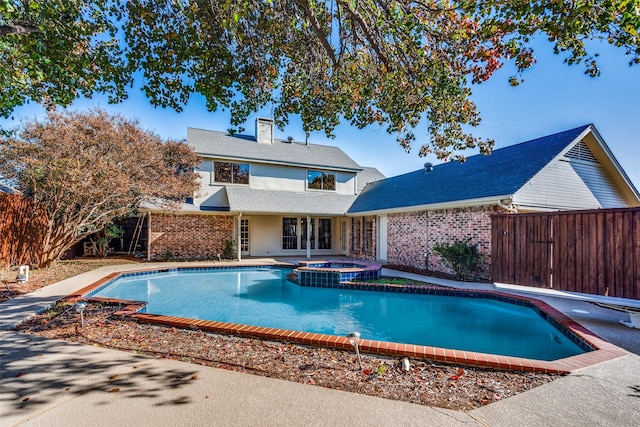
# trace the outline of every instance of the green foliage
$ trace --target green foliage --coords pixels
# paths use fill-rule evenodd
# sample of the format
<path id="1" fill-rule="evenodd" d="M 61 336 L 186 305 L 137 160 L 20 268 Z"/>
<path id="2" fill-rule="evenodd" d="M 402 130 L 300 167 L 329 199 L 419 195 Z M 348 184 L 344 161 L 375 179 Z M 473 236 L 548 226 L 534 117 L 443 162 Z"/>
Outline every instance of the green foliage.
<path id="1" fill-rule="evenodd" d="M 457 278 L 464 280 L 472 278 L 477 271 L 482 258 L 478 250 L 478 245 L 469 243 L 472 239 L 468 238 L 464 240 L 457 240 L 453 243 L 436 243 L 433 247 L 434 252 L 440 255 L 445 262 L 454 272 Z"/>
<path id="2" fill-rule="evenodd" d="M 433 286 L 432 284 L 409 279 L 394 277 L 383 277 L 379 279 L 374 279 L 359 280 L 357 281 L 365 283 L 386 284 L 404 285 L 417 286 Z"/>
<path id="3" fill-rule="evenodd" d="M 97 256 L 107 256 L 110 243 L 112 239 L 116 238 L 121 237 L 123 233 L 123 229 L 119 226 L 113 222 L 108 224 L 101 230 L 97 231 L 95 238 L 95 242 L 93 238 L 91 239 L 96 245 L 97 252 Z"/>
<path id="4" fill-rule="evenodd" d="M 48 105 L 68 105 L 80 96 L 90 97 L 95 92 L 109 93 L 114 101 L 126 98 L 126 85 L 130 79 L 130 73 L 116 35 L 119 25 L 111 9 L 120 2 L 116 0 L 1 0 L 0 6 L 0 85 L 3 89 L 0 93 L 0 117 L 8 117 L 15 107 L 32 101 Z"/>
<path id="5" fill-rule="evenodd" d="M 236 245 L 234 241 L 226 239 L 223 243 L 223 248 L 221 256 L 222 259 L 235 260 L 237 257 Z"/>
<path id="6" fill-rule="evenodd" d="M 153 105 L 181 110 L 194 92 L 204 96 L 209 110 L 230 109 L 232 125 L 237 126 L 262 107 L 272 107 L 277 126 L 284 127 L 292 114 L 301 117 L 305 132 L 323 130 L 329 137 L 342 120 L 361 128 L 371 124 L 385 125 L 408 152 L 417 138 L 413 131 L 421 121 L 427 122 L 427 135 L 420 139 L 419 155 L 433 153 L 440 159 L 464 159 L 454 151 L 477 147 L 484 153 L 492 151 L 493 141 L 476 138 L 466 130 L 481 122 L 476 106 L 470 99 L 472 85 L 488 80 L 503 64 L 511 63 L 516 73 L 508 78 L 511 85 L 521 84 L 523 71 L 535 65 L 531 42 L 534 37 L 548 37 L 552 47 L 569 65 L 583 63 L 587 74 L 598 76 L 597 52 L 588 51 L 585 40 L 600 40 L 621 48 L 631 64 L 640 62 L 640 0 L 514 1 L 409 1 L 285 0 L 281 1 L 247 0 L 1 0 L 0 11 L 0 116 L 8 117 L 16 107 L 32 101 L 48 105 L 68 105 L 76 98 L 99 92 L 108 94 L 114 103 L 125 99 L 135 76 L 141 76 L 141 88 Z"/>

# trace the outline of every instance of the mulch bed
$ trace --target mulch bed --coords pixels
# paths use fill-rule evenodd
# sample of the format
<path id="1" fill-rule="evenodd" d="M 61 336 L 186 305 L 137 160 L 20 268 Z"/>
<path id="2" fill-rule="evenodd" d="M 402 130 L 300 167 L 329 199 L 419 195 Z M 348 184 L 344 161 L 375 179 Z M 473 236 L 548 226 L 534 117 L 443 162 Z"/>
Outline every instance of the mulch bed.
<path id="1" fill-rule="evenodd" d="M 18 327 L 19 331 L 43 336 L 177 360 L 252 374 L 424 405 L 460 410 L 471 410 L 534 388 L 554 380 L 558 376 L 547 374 L 510 372 L 435 363 L 422 360 L 410 360 L 410 371 L 403 371 L 401 359 L 362 354 L 363 369 L 359 369 L 355 353 L 346 351 L 320 348 L 210 333 L 197 330 L 187 330 L 142 324 L 112 315 L 119 308 L 106 304 L 90 303 L 85 312 L 85 326 L 80 328 L 80 318 L 71 305 L 60 303 L 48 311 L 32 318 Z"/>

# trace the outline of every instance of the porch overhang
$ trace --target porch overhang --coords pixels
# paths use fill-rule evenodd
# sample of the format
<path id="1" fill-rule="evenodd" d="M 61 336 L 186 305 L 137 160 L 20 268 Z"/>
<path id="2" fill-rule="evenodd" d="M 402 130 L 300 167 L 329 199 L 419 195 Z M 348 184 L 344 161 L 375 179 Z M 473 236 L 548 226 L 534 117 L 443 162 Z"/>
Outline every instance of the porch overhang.
<path id="1" fill-rule="evenodd" d="M 230 187 L 226 189 L 229 202 L 229 213 L 233 214 L 241 212 L 246 215 L 254 214 L 279 215 L 277 214 L 290 215 L 335 216 L 344 216 L 356 197 L 355 195 L 343 195 L 326 192 L 296 192 L 272 190 L 262 190 L 240 187 Z"/>

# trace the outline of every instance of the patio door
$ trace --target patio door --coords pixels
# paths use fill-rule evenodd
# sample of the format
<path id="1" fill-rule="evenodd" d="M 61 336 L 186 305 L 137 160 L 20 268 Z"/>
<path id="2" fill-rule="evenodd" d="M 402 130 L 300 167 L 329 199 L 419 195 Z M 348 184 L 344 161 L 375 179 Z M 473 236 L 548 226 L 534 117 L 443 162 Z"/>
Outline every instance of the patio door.
<path id="1" fill-rule="evenodd" d="M 340 254 L 343 255 L 348 255 L 348 222 L 346 219 L 342 219 L 341 221 L 340 219 Z"/>
<path id="2" fill-rule="evenodd" d="M 240 249 L 242 256 L 246 256 L 250 255 L 250 222 L 248 218 L 242 218 L 240 228 Z"/>

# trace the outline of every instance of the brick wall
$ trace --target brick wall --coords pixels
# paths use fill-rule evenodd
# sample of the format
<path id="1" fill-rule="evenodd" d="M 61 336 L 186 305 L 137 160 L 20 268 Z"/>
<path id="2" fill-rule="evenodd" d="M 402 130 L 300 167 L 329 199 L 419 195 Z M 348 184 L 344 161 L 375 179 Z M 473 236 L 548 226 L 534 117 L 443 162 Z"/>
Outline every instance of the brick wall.
<path id="1" fill-rule="evenodd" d="M 388 216 L 388 262 L 437 272 L 451 273 L 450 269 L 443 264 L 439 256 L 433 252 L 433 244 L 445 242 L 452 243 L 456 240 L 461 240 L 471 237 L 471 244 L 477 244 L 483 259 L 479 277 L 486 279 L 490 279 L 491 249 L 491 214 L 500 210 L 497 206 L 461 208 L 394 214 Z"/>
<path id="2" fill-rule="evenodd" d="M 388 216 L 387 227 L 387 259 L 390 264 L 395 264 L 408 266 L 421 269 L 425 269 L 425 254 L 427 251 L 426 231 L 427 225 L 427 217 L 424 211 L 420 212 L 416 212 L 393 214 Z"/>
<path id="3" fill-rule="evenodd" d="M 214 259 L 222 252 L 224 240 L 233 240 L 234 216 L 204 215 L 185 215 L 151 214 L 151 258 L 155 260 L 168 259 Z"/>

